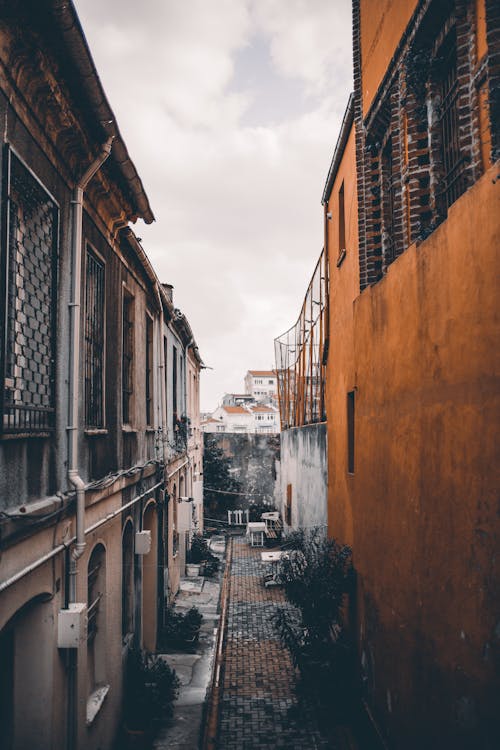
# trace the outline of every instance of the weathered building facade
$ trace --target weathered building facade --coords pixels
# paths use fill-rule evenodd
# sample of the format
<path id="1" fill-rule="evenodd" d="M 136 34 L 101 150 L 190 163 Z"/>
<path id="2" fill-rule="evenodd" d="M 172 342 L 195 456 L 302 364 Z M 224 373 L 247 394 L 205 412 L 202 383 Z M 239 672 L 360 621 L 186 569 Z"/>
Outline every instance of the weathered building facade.
<path id="1" fill-rule="evenodd" d="M 72 2 L 3 2 L 0 19 L 0 118 L 2 122 L 1 258 L 0 445 L 0 720 L 3 746 L 10 748 L 111 748 L 121 716 L 124 662 L 130 645 L 155 650 L 165 611 L 174 548 L 171 490 L 168 479 L 174 457 L 166 452 L 163 438 L 170 411 L 171 364 L 165 363 L 164 328 L 175 315 L 138 239 L 128 225 L 140 218 L 150 224 L 153 215 L 139 177 L 129 156 L 99 80 Z M 199 378 L 200 356 L 190 354 L 193 373 Z M 198 351 L 191 333 L 191 344 L 182 343 L 183 351 Z M 186 394 L 186 371 L 181 389 Z"/>
<path id="2" fill-rule="evenodd" d="M 497 710 L 500 584 L 498 565 L 499 525 L 494 468 L 498 461 L 498 330 L 493 267 L 500 240 L 498 179 L 500 20 L 498 3 L 482 0 L 471 2 L 389 2 L 382 4 L 356 0 L 353 5 L 355 85 L 323 195 L 330 284 L 329 329 L 326 400 L 328 422 L 329 530 L 332 535 L 352 545 L 358 582 L 348 618 L 357 643 L 364 700 L 390 748 L 493 748 L 500 740 Z"/>

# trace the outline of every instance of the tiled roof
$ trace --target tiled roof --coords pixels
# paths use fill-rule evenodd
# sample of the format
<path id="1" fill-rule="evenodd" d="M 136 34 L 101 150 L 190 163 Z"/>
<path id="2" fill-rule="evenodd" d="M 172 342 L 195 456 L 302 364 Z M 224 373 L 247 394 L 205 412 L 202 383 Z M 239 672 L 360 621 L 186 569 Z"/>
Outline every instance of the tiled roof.
<path id="1" fill-rule="evenodd" d="M 256 371 L 250 370 L 248 371 L 252 376 L 261 377 L 276 377 L 276 373 L 273 371 Z"/>
<path id="2" fill-rule="evenodd" d="M 251 408 L 253 412 L 269 412 L 274 413 L 277 411 L 276 410 L 270 407 L 263 405 L 255 405 L 257 406 L 253 406 L 249 407 Z"/>
<path id="3" fill-rule="evenodd" d="M 221 408 L 225 411 L 230 414 L 244 414 L 248 415 L 249 414 L 248 410 L 240 406 L 222 406 Z"/>

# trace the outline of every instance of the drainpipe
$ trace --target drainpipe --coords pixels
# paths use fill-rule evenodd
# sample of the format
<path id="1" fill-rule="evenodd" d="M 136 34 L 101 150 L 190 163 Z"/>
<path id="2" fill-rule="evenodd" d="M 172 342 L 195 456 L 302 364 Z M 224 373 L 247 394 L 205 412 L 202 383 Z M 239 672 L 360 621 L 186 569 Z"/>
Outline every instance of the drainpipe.
<path id="1" fill-rule="evenodd" d="M 76 585 L 77 561 L 83 554 L 85 547 L 85 483 L 78 472 L 78 419 L 79 397 L 80 349 L 81 268 L 82 254 L 82 229 L 84 192 L 89 182 L 110 155 L 114 136 L 110 136 L 93 162 L 75 187 L 72 202 L 72 263 L 71 274 L 72 282 L 70 307 L 70 356 L 69 379 L 69 412 L 68 439 L 68 481 L 76 489 L 76 542 L 71 555 L 69 602 L 76 602 Z"/>

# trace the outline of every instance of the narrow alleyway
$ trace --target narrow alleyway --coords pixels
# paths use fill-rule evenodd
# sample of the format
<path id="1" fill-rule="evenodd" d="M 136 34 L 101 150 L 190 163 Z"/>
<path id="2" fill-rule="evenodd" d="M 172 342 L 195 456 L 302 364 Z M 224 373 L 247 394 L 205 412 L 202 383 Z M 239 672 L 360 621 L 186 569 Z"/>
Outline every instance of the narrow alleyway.
<path id="1" fill-rule="evenodd" d="M 227 629 L 223 657 L 224 664 L 219 711 L 218 750 L 246 750 L 270 748 L 285 748 L 289 750 L 303 750 L 334 747 L 320 733 L 310 707 L 298 702 L 294 692 L 294 670 L 289 654 L 282 646 L 272 626 L 271 617 L 276 608 L 286 602 L 281 589 L 276 587 L 265 588 L 263 584 L 264 569 L 261 560 L 261 549 L 249 547 L 243 536 L 232 539 L 232 557 L 229 580 Z"/>

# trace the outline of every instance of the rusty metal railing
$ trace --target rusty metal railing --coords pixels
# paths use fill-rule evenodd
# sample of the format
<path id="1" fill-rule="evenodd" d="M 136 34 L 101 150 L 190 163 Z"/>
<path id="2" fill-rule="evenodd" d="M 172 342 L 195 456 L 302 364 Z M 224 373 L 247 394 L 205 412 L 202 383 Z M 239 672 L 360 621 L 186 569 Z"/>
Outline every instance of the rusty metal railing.
<path id="1" fill-rule="evenodd" d="M 323 250 L 317 263 L 305 296 L 299 317 L 295 325 L 275 340 L 275 354 L 278 385 L 278 395 L 282 429 L 326 421 L 325 386 L 328 349 L 328 303 L 329 297 L 328 266 L 326 254 Z"/>

